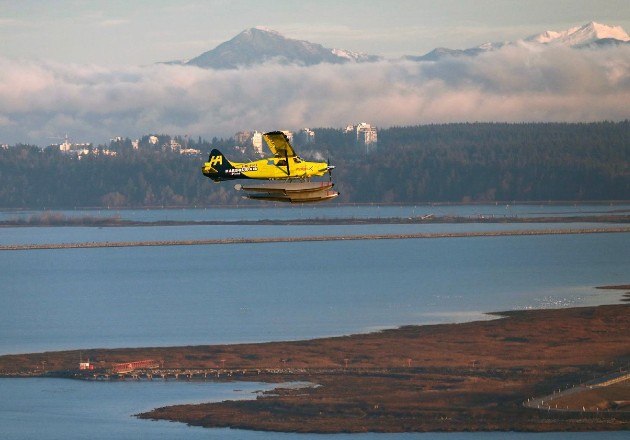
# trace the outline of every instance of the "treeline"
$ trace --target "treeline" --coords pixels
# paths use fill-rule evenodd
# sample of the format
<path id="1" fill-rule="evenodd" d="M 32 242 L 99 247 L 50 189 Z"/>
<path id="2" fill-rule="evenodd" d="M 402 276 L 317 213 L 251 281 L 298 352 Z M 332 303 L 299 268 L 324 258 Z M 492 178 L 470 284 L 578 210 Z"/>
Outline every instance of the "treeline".
<path id="1" fill-rule="evenodd" d="M 369 158 L 360 170 L 349 167 L 340 167 L 349 174 L 347 179 L 354 201 L 410 202 L 415 201 L 470 201 L 625 200 L 630 199 L 630 121 L 618 123 L 606 122 L 582 124 L 547 123 L 543 124 L 456 124 L 394 128 L 380 132 L 378 154 Z M 366 186 L 372 191 L 361 191 Z"/>
<path id="2" fill-rule="evenodd" d="M 377 149 L 370 150 L 357 143 L 355 135 L 328 128 L 316 129 L 316 142 L 306 145 L 295 143 L 296 150 L 305 158 L 329 159 L 337 167 L 332 174 L 340 195 L 335 201 L 354 203 L 386 203 L 602 200 L 630 200 L 630 121 L 575 124 L 559 123 L 517 124 L 489 123 L 454 124 L 396 127 L 379 131 Z M 75 207 L 202 206 L 255 203 L 243 200 L 230 182 L 215 184 L 201 174 L 201 167 L 211 146 L 204 144 L 201 156 L 182 155 L 171 150 L 118 148 L 116 156 L 88 155 L 81 158 L 65 155 L 55 150 L 22 145 L 0 150 L 0 208 L 71 208 Z M 252 153 L 234 147 L 233 139 L 213 139 L 212 145 L 221 147 L 226 155 L 239 160 Z"/>

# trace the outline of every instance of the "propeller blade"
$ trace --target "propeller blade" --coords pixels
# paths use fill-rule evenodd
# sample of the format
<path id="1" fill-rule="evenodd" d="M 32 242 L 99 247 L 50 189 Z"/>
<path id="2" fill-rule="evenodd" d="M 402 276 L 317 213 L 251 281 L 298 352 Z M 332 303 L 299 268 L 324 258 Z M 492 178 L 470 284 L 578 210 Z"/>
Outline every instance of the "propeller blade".
<path id="1" fill-rule="evenodd" d="M 331 170 L 336 167 L 330 165 L 330 159 L 328 156 L 327 163 L 327 169 L 329 176 L 329 180 L 331 183 L 332 179 L 332 175 Z"/>

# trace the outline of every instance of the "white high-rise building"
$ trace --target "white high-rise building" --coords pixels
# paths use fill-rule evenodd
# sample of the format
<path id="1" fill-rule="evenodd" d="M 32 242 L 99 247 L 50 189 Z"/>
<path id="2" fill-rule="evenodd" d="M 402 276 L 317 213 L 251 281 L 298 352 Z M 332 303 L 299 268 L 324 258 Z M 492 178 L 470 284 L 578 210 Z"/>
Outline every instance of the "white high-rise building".
<path id="1" fill-rule="evenodd" d="M 315 132 L 309 128 L 304 128 L 300 130 L 299 134 L 301 139 L 305 144 L 309 144 L 314 142 L 315 138 Z"/>
<path id="2" fill-rule="evenodd" d="M 263 155 L 263 140 L 262 133 L 255 131 L 252 137 L 252 145 L 255 152 L 261 156 Z"/>
<path id="3" fill-rule="evenodd" d="M 366 153 L 370 153 L 375 149 L 378 139 L 377 128 L 367 123 L 361 123 L 357 125 L 356 132 L 357 142 L 366 146 Z"/>

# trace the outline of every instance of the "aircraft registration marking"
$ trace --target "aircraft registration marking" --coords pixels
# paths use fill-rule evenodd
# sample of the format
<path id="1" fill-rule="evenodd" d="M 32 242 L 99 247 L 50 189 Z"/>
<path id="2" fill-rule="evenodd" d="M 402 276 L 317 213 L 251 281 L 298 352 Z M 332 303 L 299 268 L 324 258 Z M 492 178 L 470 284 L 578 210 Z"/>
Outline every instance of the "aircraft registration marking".
<path id="1" fill-rule="evenodd" d="M 259 170 L 257 166 L 244 166 L 240 168 L 233 168 L 225 170 L 226 173 L 231 175 L 235 175 L 240 174 L 244 172 L 250 172 Z"/>

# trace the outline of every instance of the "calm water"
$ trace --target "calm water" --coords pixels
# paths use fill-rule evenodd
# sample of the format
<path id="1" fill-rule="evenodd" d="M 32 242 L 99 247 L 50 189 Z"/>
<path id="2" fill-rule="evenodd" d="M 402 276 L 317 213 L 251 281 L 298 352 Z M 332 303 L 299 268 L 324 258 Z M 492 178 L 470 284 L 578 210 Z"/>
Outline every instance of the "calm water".
<path id="1" fill-rule="evenodd" d="M 432 214 L 436 216 L 491 217 L 579 216 L 584 215 L 625 213 L 630 212 L 630 204 L 564 204 L 560 205 L 532 204 L 497 204 L 486 205 L 444 205 L 436 204 L 391 206 L 369 205 L 350 205 L 318 204 L 306 205 L 266 204 L 262 207 L 251 206 L 224 208 L 178 209 L 99 209 L 87 210 L 81 209 L 57 211 L 30 211 L 26 210 L 0 211 L 0 221 L 12 219 L 27 219 L 32 216 L 40 216 L 44 214 L 60 214 L 70 217 L 92 216 L 97 217 L 118 217 L 122 219 L 140 221 L 235 221 L 264 219 L 271 220 L 312 219 L 414 217 Z"/>
<path id="2" fill-rule="evenodd" d="M 628 283 L 627 270 L 630 265 L 630 234 L 580 234 L 576 235 L 256 244 L 136 248 L 51 250 L 0 252 L 0 282 L 3 305 L 0 309 L 0 354 L 80 348 L 183 345 L 298 339 L 363 332 L 385 327 L 478 319 L 487 311 L 580 305 L 617 302 L 619 293 L 594 290 L 597 285 Z M 180 401 L 223 400 L 247 385 L 183 384 L 178 383 L 104 384 L 63 381 L 5 379 L 0 381 L 0 435 L 4 438 L 32 438 L 39 433 L 48 438 L 98 438 L 86 432 L 94 425 L 107 438 L 173 438 L 308 438 L 297 435 L 283 436 L 227 430 L 206 430 L 174 424 L 140 421 L 128 416 L 150 408 Z M 0 243 L 145 240 L 149 239 L 257 236 L 340 234 L 338 227 L 213 227 L 192 226 L 165 228 L 0 228 Z M 395 436 L 399 438 L 500 438 L 496 435 L 453 435 Z M 566 434 L 539 436 L 510 434 L 509 438 L 569 438 Z M 579 436 L 585 438 L 620 438 L 615 433 Z M 264 219 L 277 210 L 251 209 Z M 406 232 L 404 227 L 388 225 L 385 232 Z M 36 413 L 43 423 L 34 426 L 29 419 Z M 186 212 L 187 217 L 201 215 L 205 210 Z M 165 214 L 141 211 L 149 217 Z M 369 435 L 352 439 L 384 437 Z M 239 398 L 252 392 L 235 393 Z"/>
<path id="3" fill-rule="evenodd" d="M 149 222 L 164 221 L 212 221 L 275 220 L 289 220 L 350 218 L 359 219 L 372 218 L 417 217 L 431 214 L 437 216 L 455 216 L 475 218 L 484 217 L 504 218 L 509 217 L 529 217 L 578 216 L 629 213 L 630 204 L 555 205 L 539 204 L 497 204 L 488 205 L 414 205 L 392 206 L 368 205 L 306 205 L 266 204 L 262 206 L 252 207 L 180 209 L 80 209 L 57 211 L 38 211 L 18 210 L 0 211 L 0 221 L 21 219 L 22 220 L 49 214 L 59 214 L 68 217 L 115 217 L 125 220 Z"/>
<path id="4" fill-rule="evenodd" d="M 577 235 L 290 243 L 17 251 L 0 253 L 3 306 L 0 310 L 0 353 L 26 352 L 94 347 L 155 346 L 299 339 L 369 331 L 376 328 L 472 319 L 487 311 L 578 305 L 610 301 L 617 293 L 592 289 L 596 285 L 625 283 L 630 265 L 629 234 L 587 234 Z"/>
<path id="5" fill-rule="evenodd" d="M 420 224 L 398 225 L 383 224 L 361 225 L 331 225 L 327 226 L 313 225 L 306 226 L 278 225 L 253 226 L 245 225 L 216 225 L 133 227 L 108 227 L 104 228 L 92 227 L 21 227 L 0 229 L 0 245 L 66 243 L 180 240 L 191 240 L 237 238 L 324 236 L 383 234 L 438 233 L 447 232 L 474 232 L 558 229 L 562 227 L 574 229 L 603 228 L 612 228 L 620 226 L 612 223 L 573 223 L 564 225 L 555 223 L 527 224 L 474 224 L 434 224 L 424 225 Z"/>

